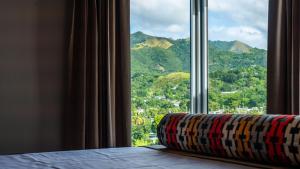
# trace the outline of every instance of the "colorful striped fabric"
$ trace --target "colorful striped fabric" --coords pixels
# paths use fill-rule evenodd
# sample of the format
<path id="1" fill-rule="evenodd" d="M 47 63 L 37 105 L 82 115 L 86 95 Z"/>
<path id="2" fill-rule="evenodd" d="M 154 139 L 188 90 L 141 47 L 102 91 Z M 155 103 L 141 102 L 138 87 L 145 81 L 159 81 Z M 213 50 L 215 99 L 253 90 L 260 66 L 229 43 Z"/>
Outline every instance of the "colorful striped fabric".
<path id="1" fill-rule="evenodd" d="M 178 113 L 176 114 L 167 114 L 159 123 L 157 131 L 158 138 L 161 144 L 169 148 L 180 150 L 193 152 L 210 155 L 248 160 L 269 163 L 285 165 L 300 165 L 300 116 L 286 115 L 237 115 L 225 114 L 221 115 L 207 114 L 194 114 Z"/>

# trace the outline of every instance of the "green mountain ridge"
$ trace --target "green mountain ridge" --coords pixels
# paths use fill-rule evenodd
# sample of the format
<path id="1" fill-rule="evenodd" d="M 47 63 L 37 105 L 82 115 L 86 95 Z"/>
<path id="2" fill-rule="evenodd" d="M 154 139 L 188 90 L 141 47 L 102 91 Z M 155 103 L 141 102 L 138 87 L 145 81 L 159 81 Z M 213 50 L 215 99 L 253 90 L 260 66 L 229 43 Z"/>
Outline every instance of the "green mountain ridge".
<path id="1" fill-rule="evenodd" d="M 175 72 L 189 72 L 190 68 L 190 39 L 173 39 L 148 35 L 142 32 L 138 32 L 131 34 L 131 54 L 132 74 L 139 73 L 152 73 L 157 74 Z M 239 41 L 208 41 L 209 53 L 209 71 L 211 72 L 220 71 L 226 69 L 230 70 L 257 65 L 264 67 L 266 67 L 266 50 L 251 47 L 251 46 Z"/>
<path id="2" fill-rule="evenodd" d="M 234 41 L 209 41 L 209 45 L 215 47 L 213 48 L 217 48 L 219 50 L 226 51 L 230 51 L 236 53 L 250 53 L 252 48 L 252 47 L 240 41 L 236 40 Z"/>

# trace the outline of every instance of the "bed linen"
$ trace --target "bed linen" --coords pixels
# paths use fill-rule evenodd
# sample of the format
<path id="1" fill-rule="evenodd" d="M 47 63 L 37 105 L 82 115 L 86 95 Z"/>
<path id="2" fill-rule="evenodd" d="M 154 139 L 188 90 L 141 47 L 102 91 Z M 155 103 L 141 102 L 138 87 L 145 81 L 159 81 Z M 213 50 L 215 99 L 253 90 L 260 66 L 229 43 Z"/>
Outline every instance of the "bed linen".
<path id="1" fill-rule="evenodd" d="M 89 150 L 67 151 L 56 152 L 36 153 L 13 155 L 0 156 L 0 168 L 3 169 L 238 169 L 271 168 L 273 167 L 262 166 L 256 167 L 250 164 L 240 164 L 236 163 L 196 157 L 173 152 L 163 151 L 163 148 L 157 149 L 158 148 L 134 147 L 129 147 L 125 148 L 118 148 L 96 149 Z"/>

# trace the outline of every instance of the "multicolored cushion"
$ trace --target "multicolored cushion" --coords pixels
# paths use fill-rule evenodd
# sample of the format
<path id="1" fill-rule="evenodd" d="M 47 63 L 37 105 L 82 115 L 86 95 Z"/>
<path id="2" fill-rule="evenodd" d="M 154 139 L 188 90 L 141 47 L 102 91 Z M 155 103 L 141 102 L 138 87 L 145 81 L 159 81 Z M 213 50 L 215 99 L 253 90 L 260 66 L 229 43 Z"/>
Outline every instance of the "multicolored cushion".
<path id="1" fill-rule="evenodd" d="M 300 116 L 286 115 L 237 115 L 225 114 L 221 115 L 207 114 L 194 114 L 178 113 L 176 114 L 167 114 L 160 122 L 157 129 L 157 133 L 160 143 L 169 148 L 217 156 L 226 157 L 263 162 L 287 165 L 300 165 Z"/>

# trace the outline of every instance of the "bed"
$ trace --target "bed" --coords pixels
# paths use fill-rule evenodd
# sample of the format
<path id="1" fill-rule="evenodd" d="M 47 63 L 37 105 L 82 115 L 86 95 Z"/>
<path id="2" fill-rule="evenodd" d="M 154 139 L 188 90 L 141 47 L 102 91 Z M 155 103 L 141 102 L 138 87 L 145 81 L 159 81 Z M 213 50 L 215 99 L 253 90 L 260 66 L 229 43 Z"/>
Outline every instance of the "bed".
<path id="1" fill-rule="evenodd" d="M 180 169 L 242 169 L 265 168 L 277 168 L 273 166 L 260 165 L 247 162 L 242 162 L 226 159 L 203 156 L 190 153 L 179 152 L 167 149 L 162 146 L 153 146 L 151 147 L 132 147 L 118 148 L 96 149 L 88 150 L 68 151 L 37 153 L 10 155 L 0 156 L 0 168 L 3 169 L 45 169 L 125 169 Z"/>
<path id="2" fill-rule="evenodd" d="M 37 168 L 48 169 L 133 169 L 191 169 L 195 168 L 200 169 L 225 169 L 284 168 L 282 166 L 293 166 L 298 169 L 300 165 L 300 116 L 286 115 L 246 115 L 224 114 L 220 115 L 176 113 L 165 115 L 158 125 L 157 130 L 158 141 L 163 145 L 147 147 L 132 147 L 69 151 L 37 153 L 14 155 L 0 156 L 0 169 L 33 169 Z"/>

